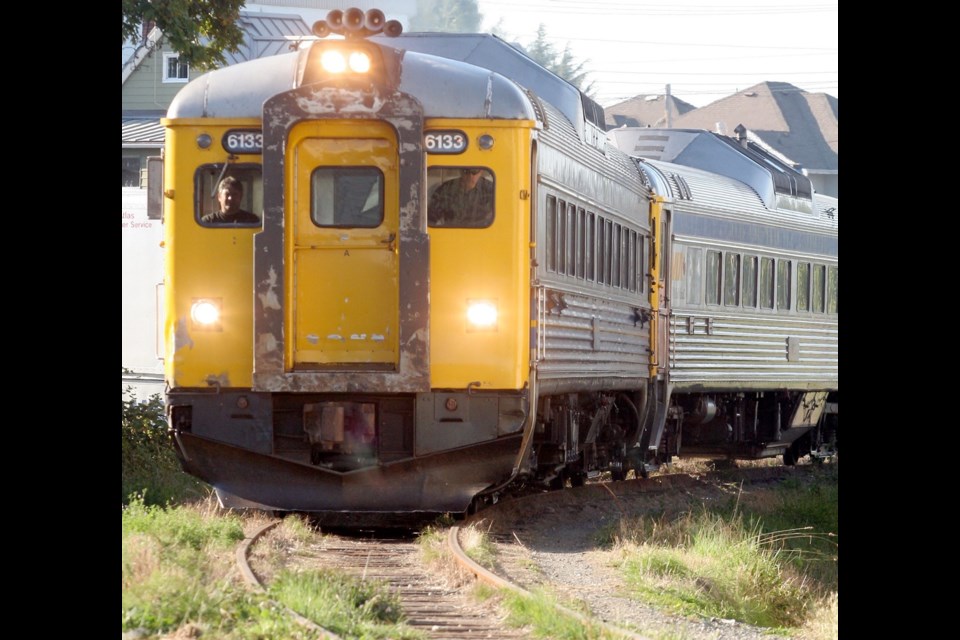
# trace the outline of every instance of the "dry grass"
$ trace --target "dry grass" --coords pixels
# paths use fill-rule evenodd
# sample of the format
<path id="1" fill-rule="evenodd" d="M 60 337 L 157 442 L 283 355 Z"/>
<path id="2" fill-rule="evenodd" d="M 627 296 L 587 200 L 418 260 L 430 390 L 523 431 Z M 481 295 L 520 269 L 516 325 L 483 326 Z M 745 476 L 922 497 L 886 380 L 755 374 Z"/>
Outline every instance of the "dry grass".
<path id="1" fill-rule="evenodd" d="M 472 584 L 475 580 L 474 574 L 464 568 L 457 562 L 449 548 L 447 538 L 449 534 L 449 528 L 428 527 L 421 534 L 419 540 L 421 557 L 431 568 L 444 585 L 451 588 L 460 588 Z M 475 533 L 467 533 L 469 529 L 474 529 L 475 525 L 460 529 L 460 542 L 466 552 L 467 548 L 465 541 L 469 538 L 473 539 Z"/>
<path id="2" fill-rule="evenodd" d="M 839 632 L 838 593 L 833 593 L 813 608 L 808 619 L 800 631 L 800 636 L 806 640 L 838 640 Z"/>
<path id="3" fill-rule="evenodd" d="M 295 568 L 305 560 L 309 562 L 311 554 L 305 547 L 317 533 L 304 517 L 291 515 L 283 519 L 281 523 L 266 533 L 251 549 L 249 559 L 251 567 L 263 583 L 270 583 L 275 579 L 276 575 L 285 569 Z M 248 537 L 262 527 L 273 521 L 273 518 L 262 512 L 251 512 L 244 520 L 244 530 Z"/>

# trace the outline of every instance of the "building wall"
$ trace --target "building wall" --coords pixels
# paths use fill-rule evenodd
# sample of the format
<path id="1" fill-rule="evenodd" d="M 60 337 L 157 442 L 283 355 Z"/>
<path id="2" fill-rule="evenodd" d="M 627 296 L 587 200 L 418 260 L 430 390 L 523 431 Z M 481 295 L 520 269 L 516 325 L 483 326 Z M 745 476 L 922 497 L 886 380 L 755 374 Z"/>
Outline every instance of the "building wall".
<path id="1" fill-rule="evenodd" d="M 163 278 L 162 221 L 148 219 L 146 189 L 122 188 L 122 320 L 121 324 L 122 342 L 122 368 L 129 372 L 122 376 L 124 386 L 132 386 L 136 397 L 143 399 L 163 391 L 163 363 L 160 356 L 162 340 L 161 331 L 162 323 L 160 299 Z"/>
<path id="2" fill-rule="evenodd" d="M 164 51 L 169 52 L 169 48 L 159 51 L 155 50 L 148 55 L 122 86 L 122 111 L 128 112 L 137 110 L 148 111 L 161 111 L 165 112 L 177 92 L 185 86 L 187 82 L 173 83 L 164 83 L 163 78 Z M 190 70 L 190 80 L 198 75 L 194 70 Z"/>

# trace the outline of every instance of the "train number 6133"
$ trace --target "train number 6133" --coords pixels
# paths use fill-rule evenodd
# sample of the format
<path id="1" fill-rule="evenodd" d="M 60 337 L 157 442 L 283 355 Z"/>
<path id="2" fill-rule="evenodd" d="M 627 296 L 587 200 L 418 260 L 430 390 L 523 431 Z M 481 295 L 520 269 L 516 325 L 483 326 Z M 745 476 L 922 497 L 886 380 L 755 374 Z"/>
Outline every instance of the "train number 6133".
<path id="1" fill-rule="evenodd" d="M 424 145 L 427 152 L 437 154 L 457 154 L 462 153 L 467 149 L 468 143 L 468 138 L 464 132 L 455 130 L 448 130 L 444 131 L 436 131 L 426 132 L 424 136 Z"/>

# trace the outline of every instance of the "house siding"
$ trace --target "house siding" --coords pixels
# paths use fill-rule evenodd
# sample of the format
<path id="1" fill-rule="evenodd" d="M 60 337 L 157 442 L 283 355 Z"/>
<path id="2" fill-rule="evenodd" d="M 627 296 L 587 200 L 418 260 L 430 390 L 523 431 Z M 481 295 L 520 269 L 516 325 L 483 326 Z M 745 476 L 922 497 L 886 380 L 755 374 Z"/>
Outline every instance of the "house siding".
<path id="1" fill-rule="evenodd" d="M 121 104 L 123 112 L 134 111 L 165 111 L 178 91 L 184 87 L 187 83 L 163 83 L 163 53 L 172 51 L 166 48 L 151 53 L 142 62 L 138 68 L 122 86 L 122 100 Z M 195 72 L 191 69 L 190 76 L 191 81 L 195 76 Z"/>

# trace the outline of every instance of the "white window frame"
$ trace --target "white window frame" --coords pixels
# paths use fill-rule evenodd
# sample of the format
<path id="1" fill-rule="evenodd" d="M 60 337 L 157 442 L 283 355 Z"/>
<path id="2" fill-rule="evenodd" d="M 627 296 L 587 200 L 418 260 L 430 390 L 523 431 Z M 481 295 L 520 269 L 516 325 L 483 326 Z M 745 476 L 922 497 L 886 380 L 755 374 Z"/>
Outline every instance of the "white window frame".
<path id="1" fill-rule="evenodd" d="M 168 74 L 170 59 L 179 59 L 179 54 L 174 52 L 168 52 L 163 54 L 163 83 L 187 83 L 189 80 L 189 65 L 185 65 L 187 70 L 186 77 L 182 78 L 176 77 L 170 77 Z"/>

